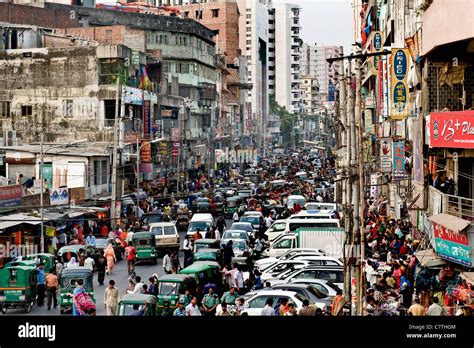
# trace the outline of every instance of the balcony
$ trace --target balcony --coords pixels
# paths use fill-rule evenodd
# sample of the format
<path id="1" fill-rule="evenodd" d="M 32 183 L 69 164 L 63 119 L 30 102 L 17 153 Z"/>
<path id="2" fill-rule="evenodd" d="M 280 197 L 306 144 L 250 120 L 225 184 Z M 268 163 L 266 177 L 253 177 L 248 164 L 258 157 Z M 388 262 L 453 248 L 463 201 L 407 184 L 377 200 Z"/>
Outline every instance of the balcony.
<path id="1" fill-rule="evenodd" d="M 440 207 L 441 209 L 440 213 L 443 213 L 455 216 L 464 220 L 471 221 L 471 226 L 474 225 L 474 199 L 467 198 L 458 196 L 445 194 L 431 186 L 429 188 L 429 208 L 430 214 L 434 215 L 439 212 L 433 210 L 436 205 L 435 202 L 436 200 L 441 201 Z"/>

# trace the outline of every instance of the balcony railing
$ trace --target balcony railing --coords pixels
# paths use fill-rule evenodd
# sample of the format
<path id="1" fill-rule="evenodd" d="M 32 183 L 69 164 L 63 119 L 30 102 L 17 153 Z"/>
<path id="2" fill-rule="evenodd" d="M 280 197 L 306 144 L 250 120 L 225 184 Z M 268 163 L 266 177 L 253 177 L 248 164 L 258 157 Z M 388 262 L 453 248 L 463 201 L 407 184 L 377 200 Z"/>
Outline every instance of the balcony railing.
<path id="1" fill-rule="evenodd" d="M 445 194 L 432 186 L 429 186 L 429 210 L 430 214 L 434 215 L 438 213 L 444 213 L 455 216 L 464 220 L 471 221 L 471 224 L 474 224 L 474 199 L 451 195 Z"/>

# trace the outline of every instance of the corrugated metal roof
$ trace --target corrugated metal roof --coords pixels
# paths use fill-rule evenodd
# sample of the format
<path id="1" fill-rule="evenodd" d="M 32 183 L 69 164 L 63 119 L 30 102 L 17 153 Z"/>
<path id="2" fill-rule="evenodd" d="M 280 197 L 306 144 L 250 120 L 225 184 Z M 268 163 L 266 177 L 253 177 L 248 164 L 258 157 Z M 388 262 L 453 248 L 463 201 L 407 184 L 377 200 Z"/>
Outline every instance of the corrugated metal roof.
<path id="1" fill-rule="evenodd" d="M 457 232 L 459 232 L 463 230 L 470 225 L 470 221 L 464 220 L 460 218 L 456 217 L 452 215 L 442 213 L 433 216 L 429 218 L 429 220 L 450 230 Z"/>
<path id="2" fill-rule="evenodd" d="M 420 250 L 415 252 L 415 256 L 419 261 L 422 267 L 433 267 L 440 266 L 446 264 L 446 261 L 445 261 L 439 257 L 433 249 L 427 249 L 425 250 Z"/>
<path id="3" fill-rule="evenodd" d="M 474 272 L 462 272 L 460 275 L 460 277 L 468 282 L 468 283 L 473 284 L 474 284 Z"/>

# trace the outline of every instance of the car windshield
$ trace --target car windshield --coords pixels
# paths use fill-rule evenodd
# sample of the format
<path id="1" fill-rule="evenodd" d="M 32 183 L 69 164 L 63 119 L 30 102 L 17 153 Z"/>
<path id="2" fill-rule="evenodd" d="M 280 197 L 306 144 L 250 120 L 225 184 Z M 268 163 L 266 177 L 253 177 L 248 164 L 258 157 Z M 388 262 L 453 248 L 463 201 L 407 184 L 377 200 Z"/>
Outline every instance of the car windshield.
<path id="1" fill-rule="evenodd" d="M 157 215 L 153 215 L 145 216 L 144 220 L 145 224 L 147 224 L 163 222 L 163 216 L 160 214 L 155 214 Z"/>
<path id="2" fill-rule="evenodd" d="M 337 292 L 337 291 L 341 289 L 336 285 L 329 281 L 328 282 L 327 280 L 326 285 L 332 289 Z"/>
<path id="3" fill-rule="evenodd" d="M 316 288 L 312 286 L 309 286 L 308 289 L 309 293 L 310 292 L 317 297 L 317 298 L 322 299 L 327 297 L 327 295 L 326 295 L 322 292 Z"/>
<path id="4" fill-rule="evenodd" d="M 207 227 L 211 227 L 211 223 L 210 222 L 202 221 L 199 221 L 195 222 L 191 222 L 190 224 L 189 231 L 195 232 L 198 228 L 199 229 L 202 231 L 206 231 Z"/>
<path id="5" fill-rule="evenodd" d="M 241 218 L 241 222 L 249 222 L 253 225 L 260 225 L 260 219 L 257 217 L 248 216 L 244 216 Z"/>
<path id="6" fill-rule="evenodd" d="M 247 231 L 252 230 L 251 226 L 244 224 L 240 224 L 236 223 L 231 226 L 231 229 L 236 229 L 245 230 Z"/>
<path id="7" fill-rule="evenodd" d="M 176 234 L 175 227 L 173 226 L 164 226 L 163 229 L 163 234 L 166 235 L 174 235 Z"/>
<path id="8" fill-rule="evenodd" d="M 307 299 L 310 303 L 310 305 L 315 303 L 310 299 L 309 299 L 302 295 L 298 293 L 295 293 L 294 295 L 298 300 L 302 302 Z M 295 305 L 296 307 L 296 304 Z"/>
<path id="9" fill-rule="evenodd" d="M 161 236 L 162 234 L 162 226 L 156 226 L 151 229 L 151 233 L 155 235 L 156 236 Z"/>
<path id="10" fill-rule="evenodd" d="M 246 232 L 237 232 L 226 231 L 223 235 L 223 239 L 244 239 L 247 237 Z"/>
<path id="11" fill-rule="evenodd" d="M 109 242 L 109 240 L 105 239 L 96 239 L 96 247 L 100 248 L 102 247 L 106 248 Z"/>
<path id="12" fill-rule="evenodd" d="M 159 294 L 162 295 L 166 296 L 173 295 L 177 295 L 178 293 L 178 288 L 177 283 L 167 282 L 160 282 L 159 290 Z"/>
<path id="13" fill-rule="evenodd" d="M 207 244 L 195 244 L 195 252 L 198 252 L 203 249 L 210 249 L 210 246 Z"/>
<path id="14" fill-rule="evenodd" d="M 246 249 L 246 245 L 244 241 L 238 241 L 233 243 L 233 249 L 236 250 L 244 251 Z"/>

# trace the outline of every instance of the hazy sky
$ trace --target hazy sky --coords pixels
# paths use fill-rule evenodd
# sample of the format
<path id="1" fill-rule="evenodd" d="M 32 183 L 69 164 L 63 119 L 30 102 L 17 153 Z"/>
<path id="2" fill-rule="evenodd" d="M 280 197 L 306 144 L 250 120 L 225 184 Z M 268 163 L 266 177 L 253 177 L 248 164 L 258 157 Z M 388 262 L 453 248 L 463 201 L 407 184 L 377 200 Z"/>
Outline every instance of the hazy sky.
<path id="1" fill-rule="evenodd" d="M 298 4 L 302 7 L 301 18 L 302 32 L 301 36 L 306 43 L 314 44 L 315 43 L 329 45 L 343 46 L 345 53 L 349 52 L 352 44 L 352 0 L 274 0 L 274 2 L 285 2 L 294 4 Z"/>

